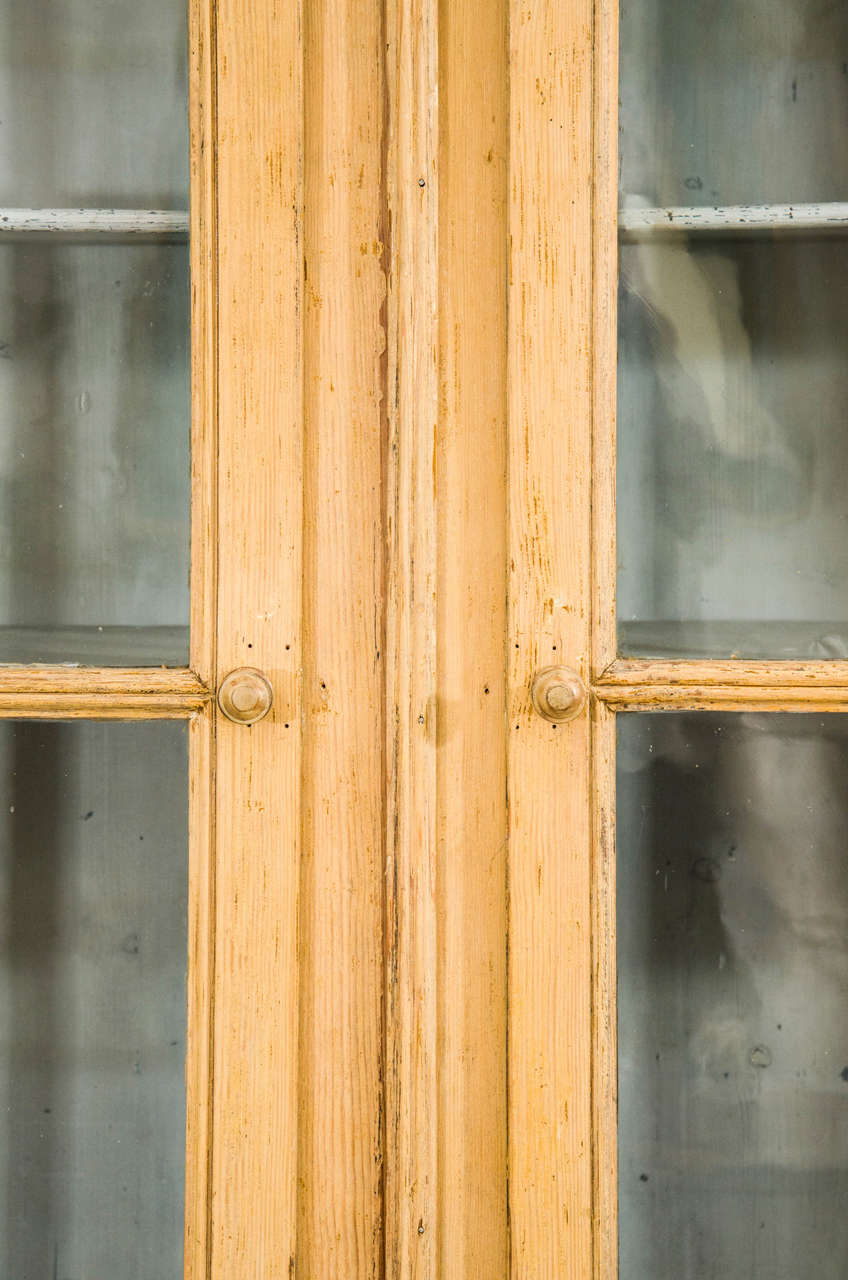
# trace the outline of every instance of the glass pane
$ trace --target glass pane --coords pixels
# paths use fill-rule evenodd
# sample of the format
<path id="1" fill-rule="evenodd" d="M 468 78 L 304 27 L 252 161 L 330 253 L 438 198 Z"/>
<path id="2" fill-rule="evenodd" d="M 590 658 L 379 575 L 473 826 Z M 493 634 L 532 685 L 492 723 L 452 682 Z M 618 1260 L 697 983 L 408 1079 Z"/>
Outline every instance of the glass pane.
<path id="1" fill-rule="evenodd" d="M 793 658 L 848 657 L 848 468 L 846 322 L 848 294 L 848 236 L 683 237 L 622 244 L 621 265 L 618 410 L 619 646 L 622 653 Z"/>
<path id="2" fill-rule="evenodd" d="M 848 1272 L 848 964 L 848 792 L 848 715 L 666 714 L 620 715 L 618 774 L 618 857 L 619 1215 L 620 1280 L 793 1279 L 806 1275 L 841 1280 Z"/>
<path id="3" fill-rule="evenodd" d="M 0 206 L 70 207 L 188 208 L 187 49 L 187 5 L 184 0 L 108 0 L 4 0 L 0 5 Z"/>
<path id="4" fill-rule="evenodd" d="M 187 662 L 189 541 L 188 354 L 187 247 L 173 244 L 26 244 L 0 244 L 0 661 L 77 661 L 108 664 Z"/>
<path id="5" fill-rule="evenodd" d="M 113 1277 L 117 1280 L 176 1280 L 183 1272 L 187 903 L 187 737 L 182 723 L 5 723 L 0 724 L 0 1134 L 0 1273 L 5 1277 Z"/>
<path id="6" fill-rule="evenodd" d="M 696 206 L 835 201 L 848 201 L 848 7 L 838 0 L 678 0 L 621 0 L 621 189 L 623 206 Z"/>
<path id="7" fill-rule="evenodd" d="M 0 662 L 64 662 L 94 665 L 185 665 L 188 661 L 190 476 L 189 443 L 189 263 L 186 242 L 188 196 L 187 7 L 185 0 L 116 0 L 106 5 L 88 0 L 0 0 Z M 121 211 L 119 228 L 95 233 L 90 229 L 115 209 Z M 151 231 L 144 211 L 169 211 L 168 224 Z"/>

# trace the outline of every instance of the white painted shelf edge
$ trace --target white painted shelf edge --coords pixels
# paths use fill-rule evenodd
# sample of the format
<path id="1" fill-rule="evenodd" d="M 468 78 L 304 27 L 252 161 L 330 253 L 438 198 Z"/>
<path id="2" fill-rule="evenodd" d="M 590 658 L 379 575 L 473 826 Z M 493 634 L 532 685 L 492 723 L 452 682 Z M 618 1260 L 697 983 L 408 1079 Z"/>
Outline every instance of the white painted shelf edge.
<path id="1" fill-rule="evenodd" d="M 848 228 L 848 203 L 833 203 L 780 205 L 746 205 L 715 207 L 679 207 L 657 208 L 624 207 L 619 214 L 619 228 L 623 238 L 641 238 L 652 233 L 672 229 L 693 232 L 720 232 L 773 230 L 778 229 L 817 230 Z"/>
<path id="2" fill-rule="evenodd" d="M 62 209 L 0 208 L 0 239 L 5 234 L 25 235 L 31 233 L 59 233 L 67 235 L 106 235 L 155 237 L 160 236 L 188 236 L 189 216 L 186 211 L 123 209 Z"/>

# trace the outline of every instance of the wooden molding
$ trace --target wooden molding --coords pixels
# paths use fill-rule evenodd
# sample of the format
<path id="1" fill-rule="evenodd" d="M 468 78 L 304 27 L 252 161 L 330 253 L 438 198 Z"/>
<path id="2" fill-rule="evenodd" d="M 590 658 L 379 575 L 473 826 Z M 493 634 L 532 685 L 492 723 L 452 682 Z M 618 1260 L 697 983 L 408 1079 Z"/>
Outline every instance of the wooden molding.
<path id="1" fill-rule="evenodd" d="M 826 662 L 809 662 L 722 660 L 711 661 L 619 659 L 608 667 L 591 688 L 594 696 L 612 710 L 623 711 L 644 710 L 797 710 L 801 711 L 842 710 L 848 707 L 848 663 L 840 661 Z"/>
<path id="2" fill-rule="evenodd" d="M 2 666 L 0 670 L 0 718 L 103 719 L 188 718 L 203 709 L 212 697 L 211 691 L 195 673 L 186 669 L 147 669 Z"/>
<path id="3" fill-rule="evenodd" d="M 386 511 L 387 568 L 386 591 L 386 1011 L 385 1270 L 395 1280 L 415 1280 L 436 1275 L 438 1252 L 437 1201 L 438 1177 L 437 1042 L 436 800 L 437 708 L 436 511 L 434 453 L 439 410 L 438 245 L 438 5 L 435 0 L 397 0 L 387 6 L 387 200 L 392 235 L 387 304 L 387 488 Z"/>

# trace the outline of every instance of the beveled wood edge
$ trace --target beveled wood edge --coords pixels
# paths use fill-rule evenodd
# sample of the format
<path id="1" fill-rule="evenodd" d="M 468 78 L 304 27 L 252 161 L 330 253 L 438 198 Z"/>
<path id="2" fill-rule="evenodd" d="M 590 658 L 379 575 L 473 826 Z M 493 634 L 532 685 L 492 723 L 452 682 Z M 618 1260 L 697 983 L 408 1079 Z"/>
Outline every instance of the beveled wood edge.
<path id="1" fill-rule="evenodd" d="M 440 421 L 439 365 L 439 236 L 438 163 L 439 5 L 433 0 L 395 0 L 386 7 L 388 137 L 387 142 L 387 210 L 391 232 L 391 263 L 387 284 L 387 433 L 390 444 L 386 483 L 385 671 L 386 685 L 386 918 L 387 934 L 384 1052 L 386 1130 L 384 1142 L 384 1271 L 395 1280 L 435 1274 L 439 1268 L 439 1131 L 437 1069 L 439 1041 L 436 977 L 438 967 L 436 869 L 438 842 L 436 797 L 436 740 L 431 719 L 437 703 L 436 502 L 434 487 L 433 424 Z"/>
<path id="2" fill-rule="evenodd" d="M 683 685 L 623 686 L 593 686 L 592 697 L 614 712 L 647 711 L 680 711 L 695 710 L 828 712 L 848 710 L 848 687 L 813 688 L 805 686 L 757 688 L 741 686 L 714 686 Z"/>
<path id="3" fill-rule="evenodd" d="M 189 720 L 189 835 L 188 932 L 186 1089 L 185 1204 L 184 1227 L 184 1280 L 208 1280 L 210 1273 L 210 1213 L 211 1189 L 213 1056 L 214 1048 L 213 997 L 215 974 L 215 785 L 215 704 L 207 704 L 206 710 Z"/>
<path id="4" fill-rule="evenodd" d="M 0 671 L 0 719 L 23 718 L 65 719 L 133 719 L 188 718 L 203 710 L 213 697 L 212 692 L 196 673 L 186 668 L 71 668 L 60 666 L 1 666 Z"/>
<path id="5" fill-rule="evenodd" d="M 598 687 L 634 685 L 716 685 L 758 687 L 848 688 L 848 661 L 834 660 L 803 662 L 780 660 L 711 660 L 691 659 L 669 660 L 619 658 L 609 665 L 594 682 Z"/>
<path id="6" fill-rule="evenodd" d="M 618 1266 L 617 1181 L 617 1070 L 615 805 L 616 801 L 616 718 L 613 710 L 595 698 L 591 706 L 592 750 L 591 930 L 592 936 L 592 1072 L 593 1230 L 593 1280 L 616 1280 Z"/>
<path id="7" fill-rule="evenodd" d="M 595 0 L 593 154 L 592 225 L 592 424 L 591 575 L 592 581 L 591 650 L 593 671 L 604 670 L 616 657 L 616 460 L 618 221 L 618 0 Z"/>
<path id="8" fill-rule="evenodd" d="M 190 425 L 191 488 L 190 515 L 191 550 L 190 593 L 190 664 L 209 682 L 215 677 L 217 601 L 217 521 L 218 397 L 218 258 L 216 0 L 189 0 L 190 57 L 189 117 L 191 170 L 190 183 L 190 285 L 191 396 Z"/>
<path id="9" fill-rule="evenodd" d="M 591 683 L 592 695 L 613 710 L 666 709 L 777 709 L 838 710 L 848 706 L 848 662 L 729 661 L 617 659 Z"/>

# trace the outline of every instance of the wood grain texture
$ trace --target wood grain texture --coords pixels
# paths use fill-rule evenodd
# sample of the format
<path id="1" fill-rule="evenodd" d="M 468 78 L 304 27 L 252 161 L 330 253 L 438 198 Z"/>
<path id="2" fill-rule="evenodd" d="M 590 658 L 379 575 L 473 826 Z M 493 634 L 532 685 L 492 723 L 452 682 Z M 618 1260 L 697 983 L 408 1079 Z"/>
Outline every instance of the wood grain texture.
<path id="1" fill-rule="evenodd" d="M 437 517 L 437 885 L 438 1252 L 435 1276 L 506 1277 L 508 1273 L 506 1129 L 506 749 L 505 745 L 506 399 L 506 243 L 508 122 L 507 8 L 503 0 L 442 0 L 439 9 L 439 265 L 440 410 L 435 460 Z"/>
<path id="2" fill-rule="evenodd" d="M 618 0 L 595 0 L 593 208 L 592 223 L 592 288 L 593 292 L 592 357 L 593 416 L 592 435 L 592 571 L 593 596 L 591 673 L 602 673 L 616 658 L 616 421 L 618 243 L 617 231 L 618 177 Z"/>
<path id="3" fill-rule="evenodd" d="M 592 1093 L 593 1200 L 593 1280 L 616 1280 L 618 1274 L 617 1187 L 618 1144 L 617 1116 L 616 893 L 615 825 L 616 765 L 616 718 L 602 703 L 594 702 L 592 708 Z"/>
<path id="4" fill-rule="evenodd" d="M 299 1144 L 297 1275 L 375 1277 L 382 1274 L 383 828 L 383 405 L 386 289 L 383 214 L 383 21 L 380 0 L 314 0 L 304 10 L 304 202 L 305 303 L 304 308 L 304 699 L 302 859 L 300 913 Z"/>
<path id="5" fill-rule="evenodd" d="M 211 1216 L 211 1272 L 215 1280 L 290 1280 L 295 1258 L 297 1122 L 297 911 L 300 826 L 300 702 L 302 555 L 302 104 L 301 5 L 270 0 L 218 0 L 217 11 L 218 336 L 221 355 L 219 376 L 217 678 L 242 665 L 259 667 L 275 689 L 275 704 L 267 718 L 248 729 L 217 717 L 214 1112 Z"/>
<path id="6" fill-rule="evenodd" d="M 762 688 L 734 684 L 724 685 L 644 685 L 596 687 L 596 696 L 613 711 L 681 711 L 685 710 L 774 711 L 842 711 L 848 704 L 848 690 L 844 687 L 774 686 Z"/>
<path id="7" fill-rule="evenodd" d="M 515 0 L 511 5 L 509 372 L 509 599 L 508 646 L 511 701 L 509 725 L 509 1139 L 511 1274 L 514 1280 L 553 1276 L 585 1280 L 592 1268 L 591 1051 L 590 741 L 589 713 L 559 729 L 532 713 L 528 690 L 535 669 L 555 663 L 569 665 L 587 677 L 590 611 L 591 333 L 593 10 L 589 0 L 544 0 L 531 8 Z"/>
<path id="8" fill-rule="evenodd" d="M 437 1072 L 436 769 L 438 723 L 436 675 L 436 502 L 434 474 L 439 391 L 438 344 L 438 0 L 397 0 L 387 6 L 387 196 L 392 239 L 387 331 L 388 447 L 386 519 L 386 807 L 387 871 L 385 1271 L 394 1280 L 421 1280 L 437 1276 L 438 1242 Z"/>
<path id="9" fill-rule="evenodd" d="M 211 1193 L 210 1175 L 212 1151 L 212 1087 L 214 956 L 214 828 L 215 824 L 214 759 L 214 710 L 210 705 L 204 714 L 194 716 L 190 726 L 189 786 L 188 980 L 187 985 L 186 1137 L 184 1280 L 210 1280 L 210 1235 L 209 1228 Z"/>
<path id="10" fill-rule="evenodd" d="M 0 695 L 69 695 L 105 698 L 151 699 L 152 706 L 157 699 L 166 698 L 185 705 L 185 713 L 189 714 L 203 706 L 212 696 L 211 692 L 193 671 L 183 668 L 138 668 L 49 666 L 45 665 L 32 666 L 2 665 L 0 669 Z"/>
<path id="11" fill-rule="evenodd" d="M 211 693 L 191 671 L 180 669 L 156 669 L 37 667 L 0 666 L 0 718 L 115 719 L 189 718 L 210 702 Z"/>
<path id="12" fill-rule="evenodd" d="M 217 84 L 215 0 L 189 0 L 190 85 L 189 92 L 190 174 L 191 378 L 191 495 L 190 664 L 204 682 L 211 685 L 215 677 L 217 516 L 216 507 L 217 453 L 218 449 L 217 406 L 218 335 L 217 330 L 216 160 L 217 148 Z"/>
<path id="13" fill-rule="evenodd" d="M 768 661 L 728 660 L 686 660 L 618 659 L 605 670 L 595 683 L 599 696 L 605 697 L 606 688 L 641 685 L 646 687 L 715 685 L 768 688 L 791 686 L 811 689 L 848 687 L 848 662 L 834 661 L 795 662 L 782 660 Z"/>

